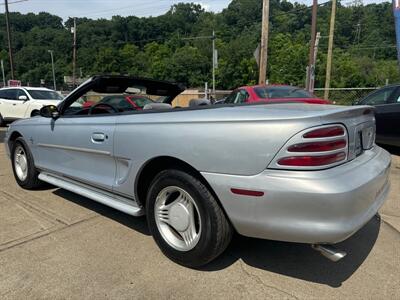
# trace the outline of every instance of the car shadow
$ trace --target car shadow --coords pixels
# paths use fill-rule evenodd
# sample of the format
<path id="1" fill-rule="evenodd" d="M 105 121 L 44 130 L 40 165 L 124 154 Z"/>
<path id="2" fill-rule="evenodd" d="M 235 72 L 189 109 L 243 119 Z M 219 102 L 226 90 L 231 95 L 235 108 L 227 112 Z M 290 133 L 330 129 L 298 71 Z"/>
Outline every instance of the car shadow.
<path id="1" fill-rule="evenodd" d="M 350 238 L 343 242 L 336 245 L 339 249 L 347 251 L 347 256 L 340 261 L 335 263 L 330 261 L 315 251 L 307 244 L 291 243 L 249 238 L 235 234 L 231 244 L 225 252 L 214 261 L 198 270 L 209 272 L 218 271 L 227 268 L 239 260 L 251 267 L 303 280 L 327 285 L 333 287 L 338 287 L 355 273 L 368 256 L 374 246 L 380 230 L 381 218 L 377 215 L 368 222 L 363 228 Z M 86 198 L 62 189 L 53 190 L 54 194 L 83 207 L 122 224 L 145 235 L 150 235 L 145 217 L 133 217 Z"/>
<path id="2" fill-rule="evenodd" d="M 249 266 L 271 272 L 307 281 L 328 285 L 332 287 L 339 287 L 355 272 L 368 256 L 374 245 L 378 236 L 380 228 L 380 217 L 377 216 L 372 219 L 359 231 L 355 235 L 343 242 L 336 245 L 339 249 L 347 251 L 347 256 L 337 263 L 332 262 L 315 251 L 307 244 L 290 243 L 256 239 L 249 238 L 237 235 L 228 249 L 220 258 L 201 269 L 207 271 L 214 271 L 226 268 L 234 262 L 239 259 Z"/>
<path id="3" fill-rule="evenodd" d="M 0 127 L 0 137 L 0 144 L 3 144 L 4 143 L 4 139 L 6 134 L 6 130 L 3 128 Z M 1 130 L 1 129 L 3 129 L 5 130 Z"/>
<path id="4" fill-rule="evenodd" d="M 52 193 L 66 200 L 83 207 L 89 210 L 91 210 L 105 217 L 113 220 L 123 225 L 139 232 L 145 235 L 149 236 L 150 232 L 147 226 L 147 222 L 145 217 L 134 217 L 119 211 L 87 198 L 63 189 L 56 189 Z"/>

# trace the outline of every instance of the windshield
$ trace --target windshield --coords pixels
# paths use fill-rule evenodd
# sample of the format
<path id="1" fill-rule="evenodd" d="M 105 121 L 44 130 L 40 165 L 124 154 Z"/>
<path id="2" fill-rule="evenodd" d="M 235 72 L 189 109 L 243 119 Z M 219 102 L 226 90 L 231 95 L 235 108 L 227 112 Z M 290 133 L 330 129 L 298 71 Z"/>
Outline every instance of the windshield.
<path id="1" fill-rule="evenodd" d="M 145 105 L 153 102 L 152 100 L 146 97 L 130 97 L 130 100 L 135 103 L 137 107 L 143 108 Z"/>
<path id="2" fill-rule="evenodd" d="M 44 100 L 63 100 L 63 97 L 58 93 L 54 91 L 42 90 L 29 90 L 29 89 L 27 90 L 33 99 Z"/>
<path id="3" fill-rule="evenodd" d="M 90 90 L 74 101 L 63 113 L 67 115 L 78 115 L 101 114 L 129 113 L 143 110 L 146 104 L 154 103 L 154 99 L 158 99 L 159 96 L 152 94 L 153 90 L 147 91 L 146 87 L 140 86 L 130 86 L 120 93 L 100 93 L 93 90 Z"/>
<path id="4" fill-rule="evenodd" d="M 264 98 L 268 99 L 287 98 L 315 98 L 315 96 L 303 89 L 295 87 L 281 86 L 276 86 L 272 87 L 257 87 L 254 89 L 259 98 Z"/>

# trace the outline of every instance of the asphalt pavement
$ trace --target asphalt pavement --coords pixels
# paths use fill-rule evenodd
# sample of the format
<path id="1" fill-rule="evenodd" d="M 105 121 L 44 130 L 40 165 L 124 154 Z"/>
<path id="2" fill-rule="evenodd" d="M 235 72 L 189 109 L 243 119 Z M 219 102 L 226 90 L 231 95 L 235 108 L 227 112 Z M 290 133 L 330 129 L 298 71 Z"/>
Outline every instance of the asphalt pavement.
<path id="1" fill-rule="evenodd" d="M 149 234 L 145 217 L 134 218 L 75 194 L 48 186 L 38 191 L 25 191 L 17 186 L 13 177 L 10 164 L 5 156 L 4 145 L 0 144 L 0 299 L 144 299 L 185 299 L 189 298 L 204 299 L 322 299 L 400 299 L 400 157 L 396 150 L 390 149 L 394 153 L 391 174 L 392 187 L 389 198 L 380 212 L 380 217 L 375 217 L 362 229 L 352 237 L 339 245 L 349 254 L 339 263 L 331 262 L 321 256 L 307 245 L 261 240 L 235 236 L 233 242 L 222 256 L 207 266 L 199 270 L 188 269 L 175 264 L 162 255 Z M 0 129 L 0 141 L 4 136 L 4 129 Z"/>

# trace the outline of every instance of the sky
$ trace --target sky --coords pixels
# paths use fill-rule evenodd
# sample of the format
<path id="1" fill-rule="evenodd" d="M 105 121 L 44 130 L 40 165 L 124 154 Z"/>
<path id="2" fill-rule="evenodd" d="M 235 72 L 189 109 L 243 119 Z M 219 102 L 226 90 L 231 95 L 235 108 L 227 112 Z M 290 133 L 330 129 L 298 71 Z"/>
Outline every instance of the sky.
<path id="1" fill-rule="evenodd" d="M 110 18 L 114 15 L 128 16 L 129 15 L 135 15 L 139 17 L 146 16 L 156 16 L 165 13 L 174 3 L 185 2 L 194 2 L 202 5 L 206 10 L 218 12 L 227 7 L 231 0 L 143 0 L 26 0 L 9 0 L 9 10 L 24 13 L 32 12 L 37 13 L 44 11 L 60 16 L 65 20 L 69 17 L 86 17 L 94 19 L 101 18 Z M 373 3 L 386 2 L 391 0 L 363 0 L 363 4 Z M 311 5 L 313 0 L 296 0 L 299 2 Z M 327 1 L 325 0 L 319 0 L 320 3 Z M 0 10 L 5 9 L 2 4 Z M 348 1 L 344 0 L 341 3 L 345 3 Z"/>

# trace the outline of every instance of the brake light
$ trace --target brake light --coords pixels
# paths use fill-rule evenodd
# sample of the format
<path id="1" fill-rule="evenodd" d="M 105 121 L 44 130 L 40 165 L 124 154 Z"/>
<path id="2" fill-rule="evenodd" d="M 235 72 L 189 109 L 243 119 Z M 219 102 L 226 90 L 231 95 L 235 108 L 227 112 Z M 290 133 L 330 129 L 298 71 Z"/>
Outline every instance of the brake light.
<path id="1" fill-rule="evenodd" d="M 304 167 L 313 166 L 318 166 L 329 165 L 343 160 L 347 157 L 345 152 L 340 152 L 338 153 L 328 155 L 310 156 L 299 156 L 287 157 L 283 158 L 278 161 L 278 164 L 288 166 L 300 166 Z"/>
<path id="2" fill-rule="evenodd" d="M 307 169 L 318 169 L 318 167 L 329 166 L 337 164 L 347 159 L 348 147 L 348 140 L 347 133 L 344 126 L 340 125 L 334 125 L 330 126 L 325 126 L 302 133 L 293 138 L 293 142 L 285 148 L 276 160 L 276 165 L 280 167 L 287 167 L 291 169 L 297 167 Z"/>
<path id="3" fill-rule="evenodd" d="M 289 147 L 288 150 L 290 152 L 316 152 L 331 151 L 344 148 L 347 144 L 346 140 L 342 139 L 340 140 L 329 141 L 315 142 L 311 142 L 296 144 Z"/>
<path id="4" fill-rule="evenodd" d="M 304 138 L 322 138 L 338 136 L 343 136 L 345 133 L 343 127 L 339 126 L 331 126 L 333 127 L 329 127 L 317 129 L 309 132 L 303 135 Z"/>

